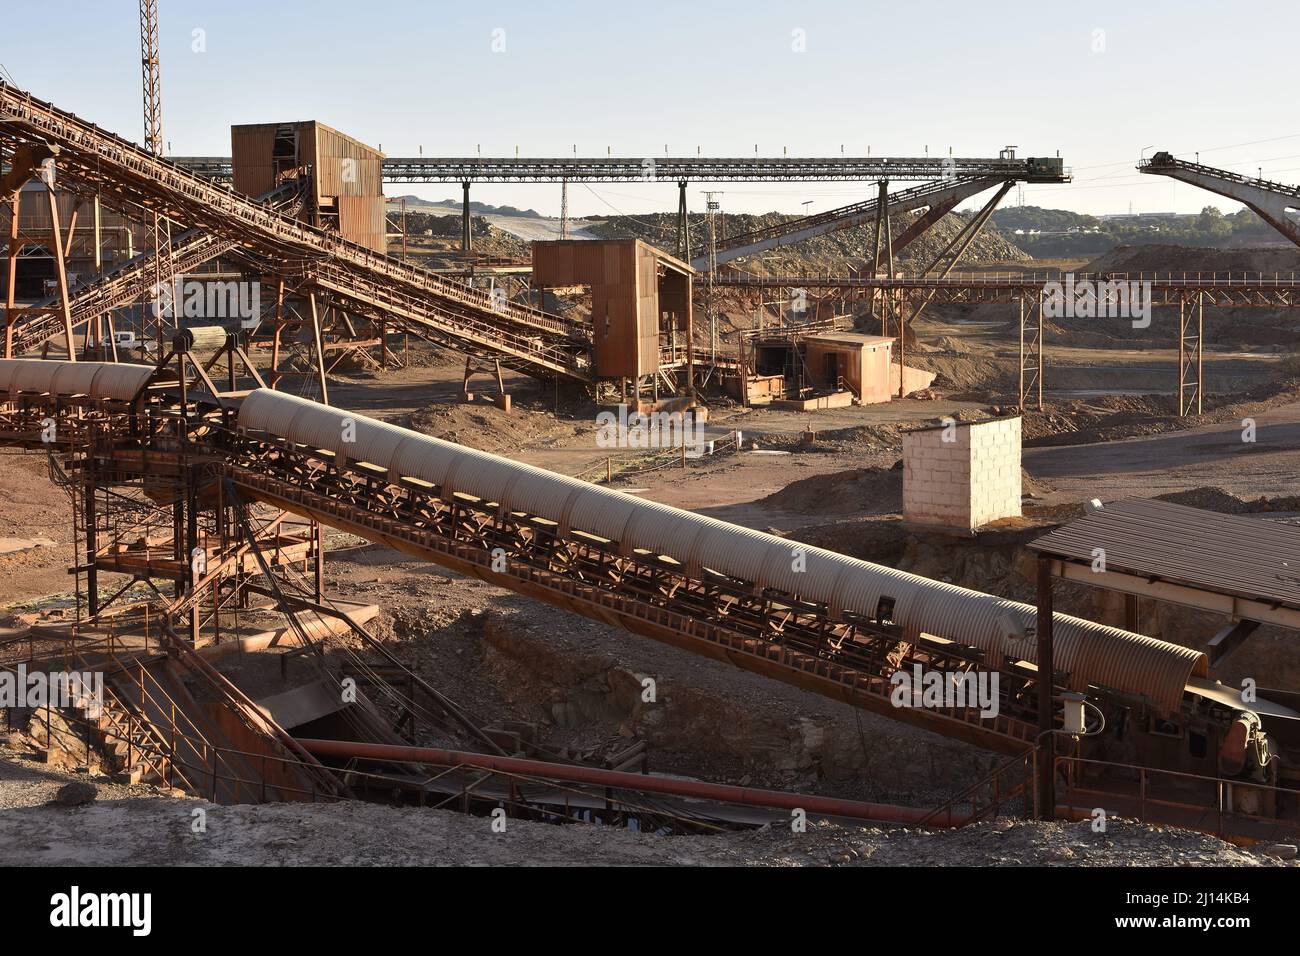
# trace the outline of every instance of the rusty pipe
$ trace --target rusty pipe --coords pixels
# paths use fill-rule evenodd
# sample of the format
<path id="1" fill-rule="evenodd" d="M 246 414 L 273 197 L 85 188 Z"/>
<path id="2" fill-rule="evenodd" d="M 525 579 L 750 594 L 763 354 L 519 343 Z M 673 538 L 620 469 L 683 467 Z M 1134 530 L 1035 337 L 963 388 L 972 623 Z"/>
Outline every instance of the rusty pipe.
<path id="1" fill-rule="evenodd" d="M 298 739 L 296 743 L 313 755 L 399 762 L 469 767 L 642 792 L 651 792 L 748 806 L 790 810 L 801 809 L 808 813 L 873 821 L 916 825 L 930 812 L 922 809 L 680 779 L 526 759 L 435 748 L 379 744 L 340 740 Z M 953 815 L 951 823 L 930 822 L 930 826 L 959 826 L 968 821 L 968 815 Z"/>

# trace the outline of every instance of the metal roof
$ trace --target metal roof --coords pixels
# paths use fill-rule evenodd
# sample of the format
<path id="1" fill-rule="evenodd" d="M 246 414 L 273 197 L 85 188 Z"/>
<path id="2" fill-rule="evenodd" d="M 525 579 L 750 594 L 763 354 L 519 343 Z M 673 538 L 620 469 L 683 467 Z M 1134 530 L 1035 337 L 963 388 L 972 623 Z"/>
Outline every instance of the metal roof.
<path id="1" fill-rule="evenodd" d="M 861 347 L 875 348 L 881 346 L 890 346 L 895 342 L 894 338 L 855 332 L 820 332 L 806 336 L 807 341 L 830 343 Z"/>
<path id="2" fill-rule="evenodd" d="M 1108 504 L 1029 543 L 1031 550 L 1063 559 L 1092 563 L 1094 549 L 1103 548 L 1106 569 L 1183 585 L 1215 593 L 1263 599 L 1300 609 L 1300 528 L 1275 521 L 1223 514 L 1151 499 L 1126 499 Z"/>

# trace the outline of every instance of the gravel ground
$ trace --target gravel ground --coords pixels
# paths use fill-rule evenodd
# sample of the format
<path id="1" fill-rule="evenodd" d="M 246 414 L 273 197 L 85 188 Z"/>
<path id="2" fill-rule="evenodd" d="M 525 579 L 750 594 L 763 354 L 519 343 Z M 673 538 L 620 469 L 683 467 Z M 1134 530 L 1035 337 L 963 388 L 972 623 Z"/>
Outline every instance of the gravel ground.
<path id="1" fill-rule="evenodd" d="M 848 827 L 810 822 L 805 833 L 795 834 L 779 828 L 704 836 L 661 836 L 587 825 L 562 826 L 508 819 L 504 832 L 493 832 L 492 821 L 448 811 L 385 807 L 371 804 L 219 806 L 199 801 L 158 796 L 102 800 L 86 807 L 24 806 L 0 810 L 0 839 L 10 865 L 273 865 L 390 866 L 398 865 L 713 866 L 1155 866 L 1276 866 L 1279 862 L 1202 835 L 1111 820 L 1107 834 L 1093 833 L 1088 823 L 1041 823 L 1004 820 L 953 831 Z"/>

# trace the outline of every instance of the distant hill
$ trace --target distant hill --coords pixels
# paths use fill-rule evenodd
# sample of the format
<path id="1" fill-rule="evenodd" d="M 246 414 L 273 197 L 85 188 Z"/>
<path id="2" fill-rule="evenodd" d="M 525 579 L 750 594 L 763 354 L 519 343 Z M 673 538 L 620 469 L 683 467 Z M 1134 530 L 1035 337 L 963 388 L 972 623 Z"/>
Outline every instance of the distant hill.
<path id="1" fill-rule="evenodd" d="M 408 211 L 437 211 L 441 213 L 450 210 L 459 214 L 462 208 L 461 200 L 448 199 L 439 201 L 432 201 L 409 195 L 404 197 L 388 197 L 387 202 L 389 212 L 400 208 L 400 201 L 405 198 Z M 496 215 L 501 216 L 539 218 L 540 214 L 534 209 L 522 210 L 509 205 L 499 206 L 471 201 L 470 206 L 471 213 L 477 215 Z"/>
<path id="2" fill-rule="evenodd" d="M 1133 215 L 1091 216 L 1058 209 L 1025 206 L 1000 209 L 993 213 L 992 221 L 1007 238 L 1036 258 L 1069 258 L 1099 255 L 1120 246 L 1149 245 L 1171 245 L 1222 248 L 1238 248 L 1285 243 L 1279 235 L 1249 209 L 1226 215 L 1216 207 L 1206 206 L 1197 214 L 1154 213 Z"/>

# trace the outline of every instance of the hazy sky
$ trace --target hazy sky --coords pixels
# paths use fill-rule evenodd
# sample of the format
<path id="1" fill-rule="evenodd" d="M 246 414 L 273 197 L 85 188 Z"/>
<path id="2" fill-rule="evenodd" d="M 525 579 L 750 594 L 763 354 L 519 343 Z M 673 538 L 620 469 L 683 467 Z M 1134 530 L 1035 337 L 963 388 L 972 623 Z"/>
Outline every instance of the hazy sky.
<path id="1" fill-rule="evenodd" d="M 228 154 L 230 124 L 315 118 L 397 155 L 515 155 L 615 154 L 629 156 L 704 155 L 802 155 L 924 155 L 991 156 L 1012 143 L 1025 155 L 1061 155 L 1076 173 L 1069 187 L 1024 186 L 1023 202 L 1093 213 L 1237 208 L 1224 199 L 1132 169 L 1145 146 L 1241 171 L 1300 182 L 1300 121 L 1292 117 L 1300 7 L 1295 1 L 1218 3 L 1204 0 L 1058 0 L 790 2 L 459 2 L 320 0 L 160 0 L 164 132 L 172 154 Z M 20 87 L 131 139 L 142 139 L 137 0 L 47 0 L 6 5 L 0 62 Z M 702 188 L 718 188 L 727 211 L 798 211 L 806 199 L 814 212 L 871 195 L 871 184 L 728 184 L 691 187 L 691 208 L 703 208 Z M 569 210 L 575 215 L 676 210 L 675 184 L 572 185 Z M 558 213 L 560 186 L 556 185 L 476 185 L 472 198 Z M 460 195 L 454 184 L 386 187 L 435 199 Z"/>

